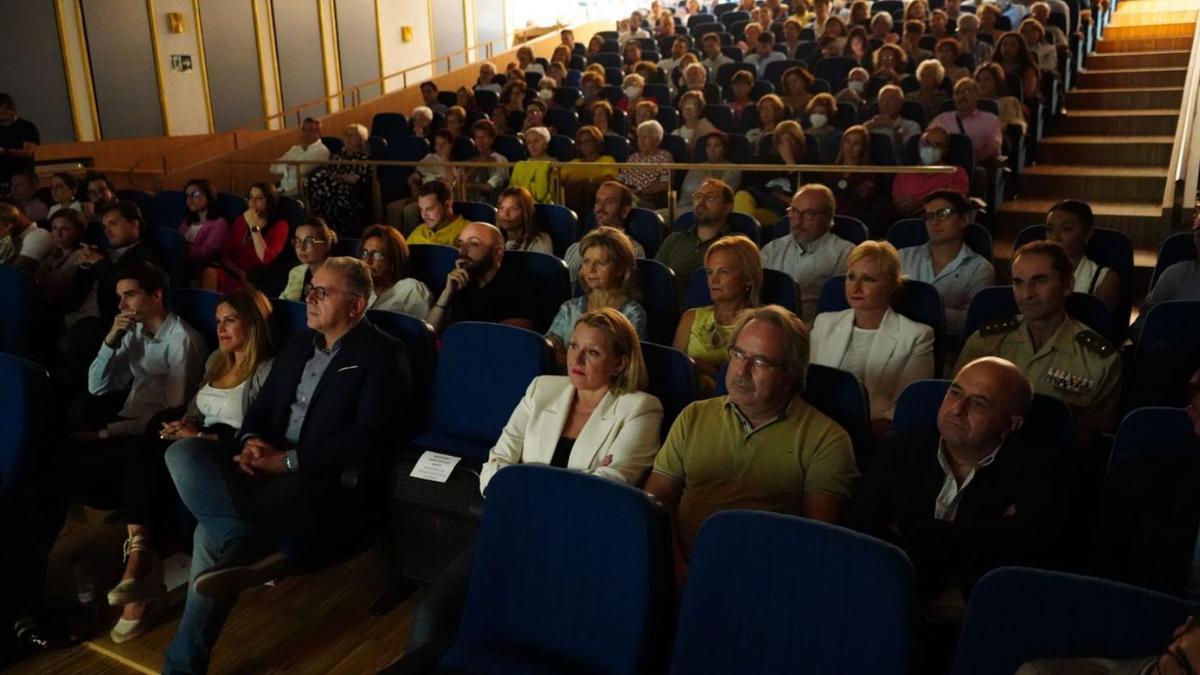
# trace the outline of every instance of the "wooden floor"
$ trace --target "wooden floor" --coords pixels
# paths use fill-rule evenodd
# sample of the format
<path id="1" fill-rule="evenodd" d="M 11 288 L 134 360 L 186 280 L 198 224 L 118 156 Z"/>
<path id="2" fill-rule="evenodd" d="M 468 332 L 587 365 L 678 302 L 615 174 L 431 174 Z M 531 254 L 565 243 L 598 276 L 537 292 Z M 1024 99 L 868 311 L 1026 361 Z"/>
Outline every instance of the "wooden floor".
<path id="1" fill-rule="evenodd" d="M 371 550 L 345 563 L 316 573 L 282 579 L 273 587 L 262 587 L 244 592 L 226 625 L 213 656 L 210 674 L 323 673 L 374 673 L 400 656 L 408 637 L 413 612 L 423 594 L 418 593 L 383 617 L 372 617 L 368 608 L 387 587 L 386 569 L 380 556 Z M 92 640 L 76 648 L 35 656 L 2 671 L 7 675 L 99 675 L 160 672 L 164 653 L 175 632 L 182 608 L 181 592 L 159 626 L 143 637 L 117 646 L 106 635 L 117 618 L 115 612 Z M 72 556 L 80 556 L 90 564 L 100 594 L 115 583 L 120 573 L 120 544 L 124 535 L 123 525 L 103 524 L 103 513 L 90 511 L 73 516 L 60 536 L 51 559 L 47 589 L 52 598 L 64 600 L 73 596 Z"/>

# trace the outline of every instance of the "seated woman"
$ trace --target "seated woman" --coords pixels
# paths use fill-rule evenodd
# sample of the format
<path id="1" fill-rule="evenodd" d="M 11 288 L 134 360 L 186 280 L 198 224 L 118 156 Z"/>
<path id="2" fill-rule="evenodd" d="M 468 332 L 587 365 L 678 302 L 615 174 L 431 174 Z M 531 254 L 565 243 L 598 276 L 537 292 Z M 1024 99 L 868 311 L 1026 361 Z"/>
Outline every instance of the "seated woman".
<path id="1" fill-rule="evenodd" d="M 429 139 L 434 131 L 433 124 L 433 112 L 428 106 L 418 106 L 413 109 L 409 119 L 409 124 L 410 134 L 416 137 Z"/>
<path id="2" fill-rule="evenodd" d="M 676 215 L 693 210 L 693 195 L 707 179 L 716 179 L 722 181 L 735 191 L 740 187 L 743 172 L 736 170 L 697 169 L 689 169 L 686 173 L 676 200 Z M 720 131 L 715 131 L 703 139 L 706 154 L 705 163 L 720 164 L 728 162 L 727 154 L 729 141 L 728 135 Z"/>
<path id="3" fill-rule="evenodd" d="M 694 150 L 695 146 L 699 139 L 719 130 L 703 115 L 706 105 L 704 94 L 700 91 L 687 91 L 680 98 L 679 103 L 680 107 L 681 123 L 679 127 L 672 131 L 672 135 L 681 137 L 687 142 L 690 150 Z"/>
<path id="4" fill-rule="evenodd" d="M 506 157 L 493 149 L 497 133 L 494 123 L 488 119 L 480 119 L 472 125 L 472 134 L 477 154 L 471 161 L 494 163 L 495 168 L 482 168 L 466 169 L 462 176 L 467 200 L 480 202 L 494 205 L 498 194 L 508 182 L 509 176 Z"/>
<path id="5" fill-rule="evenodd" d="M 925 119 L 927 123 L 931 121 L 942 112 L 943 106 L 953 99 L 941 86 L 945 77 L 945 71 L 941 62 L 934 59 L 928 59 L 920 63 L 917 69 L 917 76 L 919 87 L 916 91 L 909 92 L 905 97 L 905 101 L 912 101 L 920 103 L 925 114 Z"/>
<path id="6" fill-rule="evenodd" d="M 875 236 L 882 236 L 892 221 L 890 210 L 890 196 L 884 189 L 879 175 L 874 173 L 831 172 L 810 178 L 831 188 L 835 194 L 838 214 L 854 217 L 867 223 Z M 854 125 L 843 133 L 835 164 L 847 166 L 865 166 L 871 164 L 869 155 L 870 133 L 863 125 Z"/>
<path id="7" fill-rule="evenodd" d="M 78 179 L 69 173 L 59 172 L 53 174 L 50 180 L 50 190 L 52 202 L 47 214 L 46 219 L 52 218 L 54 214 L 63 209 L 71 209 L 83 213 L 84 207 L 77 198 L 78 188 Z"/>
<path id="8" fill-rule="evenodd" d="M 534 199 L 524 187 L 508 187 L 501 193 L 497 213 L 496 224 L 504 237 L 505 250 L 533 251 L 553 255 L 553 243 L 548 233 L 541 230 L 537 223 Z"/>
<path id="9" fill-rule="evenodd" d="M 645 81 L 643 77 L 636 73 L 630 73 L 623 78 L 622 85 L 622 89 L 623 97 L 617 101 L 616 107 L 628 113 L 632 113 L 635 109 L 637 105 L 643 98 L 643 93 L 645 85 Z"/>
<path id="10" fill-rule="evenodd" d="M 50 225 L 54 248 L 39 264 L 35 276 L 42 310 L 58 315 L 64 309 L 73 291 L 73 281 L 81 263 L 85 262 L 90 250 L 81 244 L 86 228 L 86 223 L 82 214 L 72 209 L 61 209 L 50 220 Z"/>
<path id="11" fill-rule="evenodd" d="M 545 127 L 539 126 L 526 130 L 524 136 L 528 159 L 517 162 L 513 166 L 510 182 L 510 186 L 523 187 L 528 190 L 537 203 L 553 203 L 557 197 L 557 190 L 554 182 L 550 162 L 554 160 L 548 153 L 551 132 Z"/>
<path id="12" fill-rule="evenodd" d="M 1047 238 L 1061 244 L 1074 264 L 1074 291 L 1096 296 L 1111 310 L 1115 310 L 1120 302 L 1120 278 L 1118 272 L 1110 268 L 1100 266 L 1085 254 L 1086 246 L 1094 231 L 1094 215 L 1089 205 L 1081 201 L 1069 199 L 1060 201 L 1051 207 L 1046 217 Z"/>
<path id="13" fill-rule="evenodd" d="M 609 180 L 615 180 L 619 173 L 615 158 L 607 154 L 603 154 L 604 146 L 602 132 L 594 125 L 584 125 L 576 132 L 576 146 L 578 157 L 560 169 L 560 178 L 564 191 L 564 204 L 579 214 L 587 213 L 593 209 L 597 190 L 601 184 Z M 602 165 L 583 166 L 584 163 L 594 163 Z"/>
<path id="14" fill-rule="evenodd" d="M 344 149 L 333 155 L 330 160 L 338 163 L 325 165 L 309 174 L 306 193 L 309 199 L 310 212 L 323 218 L 339 233 L 350 236 L 358 233 L 368 214 L 368 204 L 365 198 L 370 189 L 371 167 L 360 162 L 370 159 L 367 142 L 368 130 L 362 124 L 352 124 L 343 131 Z"/>
<path id="15" fill-rule="evenodd" d="M 546 335 L 554 345 L 557 356 L 562 357 L 566 352 L 572 328 L 579 317 L 588 312 L 606 307 L 618 310 L 632 323 L 640 339 L 647 339 L 647 319 L 645 310 L 636 299 L 635 255 L 631 240 L 623 231 L 601 225 L 585 235 L 580 242 L 579 250 L 582 260 L 578 281 L 585 294 L 562 303 Z"/>
<path id="16" fill-rule="evenodd" d="M 957 64 L 962 52 L 959 42 L 953 38 L 942 38 L 936 44 L 934 50 L 935 58 L 942 64 L 946 78 L 953 84 L 963 77 L 971 77 L 971 71 Z"/>
<path id="17" fill-rule="evenodd" d="M 849 103 L 861 109 L 865 109 L 871 102 L 867 96 L 867 89 L 870 78 L 869 72 L 865 68 L 859 67 L 853 67 L 847 75 L 846 86 L 836 94 L 835 99 L 839 104 Z"/>
<path id="18" fill-rule="evenodd" d="M 1058 56 L 1056 47 L 1052 44 L 1045 42 L 1045 27 L 1036 19 L 1031 17 L 1022 21 L 1017 31 L 1024 40 L 1028 49 L 1039 69 L 1043 73 L 1055 73 L 1058 69 Z"/>
<path id="19" fill-rule="evenodd" d="M 447 109 L 445 115 L 445 120 L 443 128 L 450 133 L 452 142 L 457 140 L 464 132 L 466 128 L 466 109 L 460 106 L 456 105 Z"/>
<path id="20" fill-rule="evenodd" d="M 639 43 L 632 40 L 624 44 L 623 53 L 623 64 L 622 69 L 625 74 L 631 74 L 635 65 L 642 60 L 642 51 Z"/>
<path id="21" fill-rule="evenodd" d="M 777 125 L 785 119 L 786 110 L 781 98 L 775 94 L 766 94 L 760 98 L 756 106 L 759 123 L 757 127 L 752 128 L 746 131 L 746 136 L 751 148 L 751 152 L 757 154 L 759 144 L 762 138 L 769 134 L 773 133 Z"/>
<path id="22" fill-rule="evenodd" d="M 836 156 L 838 147 L 837 140 L 838 129 L 832 124 L 838 113 L 838 104 L 833 95 L 826 93 L 815 95 L 810 101 L 805 113 L 811 126 L 805 131 L 816 143 L 816 160 L 822 163 L 832 163 Z M 800 163 L 804 162 L 806 158 L 800 158 Z"/>
<path id="23" fill-rule="evenodd" d="M 988 62 L 982 64 L 976 68 L 974 78 L 979 88 L 981 100 L 991 100 L 997 105 L 998 115 L 1002 128 L 1006 128 L 1009 124 L 1016 124 L 1021 128 L 1023 135 L 1027 127 L 1028 110 L 1013 96 L 1009 94 L 1007 80 L 1003 69 L 998 63 Z"/>
<path id="24" fill-rule="evenodd" d="M 702 395 L 711 396 L 715 388 L 715 379 L 719 371 L 727 362 L 731 336 L 739 315 L 743 310 L 761 305 L 761 290 L 763 282 L 763 268 L 759 248 L 747 237 L 740 235 L 722 237 L 711 245 L 705 255 L 705 266 L 712 305 L 688 309 L 681 317 L 673 342 L 673 347 L 686 353 L 695 360 Z"/>
<path id="25" fill-rule="evenodd" d="M 992 38 L 994 43 L 998 42 L 1005 32 L 997 27 L 997 21 L 1001 17 L 1002 13 L 998 4 L 994 2 L 984 2 L 979 7 L 977 11 L 977 15 L 980 20 L 980 25 L 978 31 L 978 35 L 986 35 Z"/>
<path id="26" fill-rule="evenodd" d="M 642 98 L 637 104 L 631 112 L 632 123 L 630 127 L 629 139 L 632 144 L 636 144 L 636 128 L 643 122 L 657 119 L 659 112 L 659 107 L 656 100 L 649 98 Z"/>
<path id="27" fill-rule="evenodd" d="M 909 64 L 908 54 L 899 46 L 893 43 L 881 45 L 872 55 L 871 60 L 873 64 L 872 76 L 881 77 L 887 80 L 889 84 L 900 84 L 901 77 L 908 72 Z"/>
<path id="28" fill-rule="evenodd" d="M 736 192 L 734 211 L 755 217 L 761 224 L 772 225 L 786 213 L 794 192 L 800 185 L 799 171 L 791 170 L 778 173 L 750 172 L 744 176 L 742 189 Z M 797 121 L 789 120 L 778 124 L 773 134 L 773 146 L 767 156 L 761 159 L 760 163 L 790 166 L 805 163 L 807 150 L 805 135 Z"/>
<path id="29" fill-rule="evenodd" d="M 797 66 L 790 68 L 784 72 L 781 79 L 782 89 L 781 100 L 795 114 L 807 109 L 808 104 L 813 95 L 809 89 L 815 82 L 815 77 L 805 68 Z"/>
<path id="30" fill-rule="evenodd" d="M 249 285 L 251 281 L 250 275 L 273 262 L 287 244 L 289 225 L 279 214 L 278 197 L 274 186 L 268 183 L 253 183 L 249 192 L 247 210 L 236 219 L 221 251 L 214 264 L 201 271 L 200 286 L 206 289 L 227 293 Z"/>
<path id="31" fill-rule="evenodd" d="M 360 246 L 360 257 L 367 265 L 371 273 L 374 291 L 368 301 L 368 309 L 379 310 L 410 315 L 423 320 L 428 315 L 433 299 L 430 291 L 423 282 L 407 276 L 407 265 L 409 258 L 409 247 L 402 234 L 393 227 L 375 224 L 364 230 Z"/>
<path id="32" fill-rule="evenodd" d="M 638 206 L 653 209 L 666 207 L 666 194 L 669 188 L 669 171 L 665 169 L 642 169 L 626 168 L 619 173 L 620 181 L 628 186 L 635 194 Z M 642 164 L 668 164 L 674 162 L 671 153 L 661 147 L 663 136 L 663 127 L 654 120 L 641 123 L 637 129 L 637 144 L 638 150 L 630 155 L 627 165 Z"/>
<path id="33" fill-rule="evenodd" d="M 1026 106 L 1039 99 L 1040 95 L 1040 80 L 1039 69 L 1020 34 L 1013 32 L 1008 32 L 997 43 L 993 61 L 1001 66 L 1006 75 L 1011 74 L 1016 74 L 1022 83 L 1022 96 Z"/>
<path id="34" fill-rule="evenodd" d="M 279 297 L 286 300 L 305 302 L 310 289 L 312 277 L 317 268 L 321 266 L 330 255 L 332 248 L 337 242 L 337 235 L 320 217 L 308 217 L 296 229 L 292 239 L 293 248 L 299 263 L 290 270 L 286 285 Z"/>
<path id="35" fill-rule="evenodd" d="M 849 30 L 843 51 L 843 55 L 849 57 L 854 58 L 859 64 L 863 64 L 867 62 L 871 50 L 866 29 L 863 25 L 856 25 Z"/>
<path id="36" fill-rule="evenodd" d="M 814 320 L 811 336 L 811 362 L 852 372 L 864 382 L 869 396 L 873 430 L 878 437 L 889 429 L 897 397 L 909 383 L 934 376 L 934 335 L 931 327 L 911 321 L 890 308 L 891 299 L 901 289 L 900 260 L 896 249 L 888 242 L 867 241 L 854 248 L 848 256 L 845 292 L 850 309 L 818 314 Z"/>
<path id="37" fill-rule="evenodd" d="M 611 104 L 606 100 L 598 100 L 590 107 L 591 125 L 594 126 L 601 132 L 602 136 L 621 136 L 612 128 L 611 123 L 614 116 L 614 110 Z"/>
<path id="38" fill-rule="evenodd" d="M 184 191 L 187 210 L 183 221 L 178 227 L 179 232 L 183 235 L 188 245 L 187 256 L 187 271 L 189 279 L 196 278 L 201 270 L 213 262 L 222 250 L 229 231 L 229 225 L 225 218 L 215 211 L 217 195 L 210 182 L 205 179 L 192 179 L 186 185 Z"/>
<path id="39" fill-rule="evenodd" d="M 554 134 L 553 130 L 546 126 L 545 121 L 545 117 L 548 110 L 548 104 L 544 101 L 538 98 L 533 98 L 525 107 L 525 117 L 521 130 L 522 134 L 532 128 L 545 127 L 549 129 L 551 134 Z"/>
<path id="40" fill-rule="evenodd" d="M 153 527 L 160 513 L 167 505 L 161 503 L 162 486 L 170 484 L 163 457 L 169 442 L 211 443 L 216 452 L 217 442 L 232 440 L 242 425 L 243 417 L 269 376 L 274 350 L 267 321 L 273 308 L 265 295 L 253 288 L 244 288 L 222 297 L 216 308 L 218 349 L 208 358 L 201 387 L 181 417 L 163 421 L 157 439 L 147 438 L 126 455 L 122 471 L 122 493 L 128 536 L 125 542 L 125 567 L 121 580 L 107 595 L 108 605 L 123 606 L 121 617 L 109 635 L 117 644 L 136 638 L 151 629 L 159 610 L 166 607 L 162 562 L 156 553 Z"/>
<path id="41" fill-rule="evenodd" d="M 733 113 L 735 128 L 741 128 L 743 123 L 743 113 L 755 105 L 755 101 L 750 97 L 755 83 L 755 75 L 747 70 L 739 70 L 733 74 L 730 85 L 731 95 L 727 102 Z"/>

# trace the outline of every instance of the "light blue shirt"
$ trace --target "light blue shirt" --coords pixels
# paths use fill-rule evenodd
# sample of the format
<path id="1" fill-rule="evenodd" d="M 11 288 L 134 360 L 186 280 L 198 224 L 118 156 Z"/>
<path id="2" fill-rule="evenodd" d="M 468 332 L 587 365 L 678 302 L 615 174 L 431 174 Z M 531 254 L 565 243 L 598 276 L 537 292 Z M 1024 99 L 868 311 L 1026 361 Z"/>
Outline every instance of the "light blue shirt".
<path id="1" fill-rule="evenodd" d="M 547 333 L 547 337 L 557 337 L 564 346 L 568 344 L 577 321 L 587 310 L 587 295 L 569 299 L 562 304 Z M 618 309 L 633 325 L 640 340 L 647 340 L 647 319 L 645 310 L 637 301 L 628 300 Z"/>
<path id="2" fill-rule="evenodd" d="M 938 291 L 943 301 L 947 334 L 960 335 L 965 321 L 966 311 L 971 299 L 978 290 L 995 284 L 995 272 L 991 263 L 963 243 L 956 258 L 935 274 L 928 244 L 904 248 L 899 251 L 902 271 L 908 278 L 932 284 Z"/>

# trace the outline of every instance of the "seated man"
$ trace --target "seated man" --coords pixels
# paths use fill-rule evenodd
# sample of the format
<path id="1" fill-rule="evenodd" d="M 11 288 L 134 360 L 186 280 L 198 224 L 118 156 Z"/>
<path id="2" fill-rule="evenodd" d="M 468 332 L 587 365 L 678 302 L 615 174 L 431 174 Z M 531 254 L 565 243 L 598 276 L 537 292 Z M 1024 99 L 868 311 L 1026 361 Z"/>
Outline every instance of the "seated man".
<path id="1" fill-rule="evenodd" d="M 85 215 L 90 222 L 99 220 L 101 212 L 111 204 L 117 201 L 115 188 L 112 182 L 105 174 L 93 171 L 88 171 L 82 180 L 86 193 L 87 201 L 83 203 Z"/>
<path id="2" fill-rule="evenodd" d="M 1038 659 L 1024 664 L 1016 671 L 1017 675 L 1189 675 L 1200 672 L 1200 621 L 1194 615 L 1174 630 L 1173 638 L 1158 655 L 1148 655 L 1134 659 L 1116 659 L 1088 657 Z"/>
<path id="3" fill-rule="evenodd" d="M 280 539 L 303 542 L 305 553 L 328 554 L 341 531 L 356 522 L 360 514 L 351 513 L 339 482 L 343 467 L 398 443 L 405 424 L 396 415 L 409 404 L 411 379 L 405 347 L 363 319 L 373 287 L 367 264 L 349 257 L 333 257 L 315 271 L 307 301 L 308 329 L 295 334 L 277 357 L 263 388 L 245 415 L 239 439 L 214 452 L 212 441 L 189 439 L 176 442 L 167 451 L 167 465 L 184 503 L 199 521 L 195 532 L 190 585 L 181 623 L 166 655 L 164 673 L 205 673 L 212 649 L 239 591 L 281 575 L 289 561 L 273 549 Z"/>
<path id="4" fill-rule="evenodd" d="M 944 190 L 932 193 L 923 199 L 925 226 L 930 241 L 924 244 L 899 250 L 903 272 L 907 278 L 932 284 L 942 297 L 947 334 L 956 336 L 961 334 L 970 300 L 979 290 L 995 283 L 995 272 L 991 263 L 965 243 L 964 238 L 971 206 L 963 195 L 955 191 Z"/>
<path id="5" fill-rule="evenodd" d="M 422 97 L 424 106 L 428 107 L 432 112 L 444 114 L 447 110 L 447 106 L 438 101 L 438 95 L 439 91 L 436 83 L 431 80 L 420 83 L 420 90 Z"/>
<path id="6" fill-rule="evenodd" d="M 39 181 L 36 172 L 30 169 L 23 169 L 13 174 L 10 184 L 10 198 L 13 204 L 24 213 L 26 217 L 35 222 L 45 220 L 48 216 L 49 206 L 36 195 Z"/>
<path id="7" fill-rule="evenodd" d="M 846 272 L 846 260 L 854 245 L 831 232 L 837 199 L 829 188 L 820 184 L 807 184 L 800 187 L 787 210 L 790 234 L 773 240 L 762 249 L 763 267 L 783 272 L 796 282 L 800 294 L 802 318 L 809 323 L 815 316 L 821 287 L 829 278 Z"/>
<path id="8" fill-rule="evenodd" d="M 1139 331 L 1152 307 L 1158 303 L 1179 300 L 1200 300 L 1200 209 L 1194 216 L 1191 231 L 1196 251 L 1196 258 L 1177 262 L 1167 267 L 1145 297 L 1135 328 Z"/>
<path id="9" fill-rule="evenodd" d="M 704 258 L 709 246 L 714 242 L 730 232 L 728 219 L 733 210 L 734 198 L 732 189 L 723 181 L 716 179 L 708 179 L 703 181 L 693 196 L 694 223 L 688 230 L 671 232 L 662 243 L 654 259 L 673 270 L 676 294 L 680 301 L 685 297 L 688 280 L 693 272 L 704 264 Z"/>
<path id="10" fill-rule="evenodd" d="M 449 186 L 441 180 L 433 180 L 419 186 L 417 190 L 417 204 L 423 223 L 414 229 L 407 238 L 408 244 L 437 244 L 454 246 L 467 221 L 453 212 L 453 197 Z"/>
<path id="11" fill-rule="evenodd" d="M 716 33 L 707 33 L 701 40 L 701 51 L 704 58 L 701 59 L 700 64 L 706 67 L 714 78 L 721 65 L 734 62 L 731 58 L 722 53 L 720 39 Z"/>
<path id="12" fill-rule="evenodd" d="M 965 169 L 960 166 L 955 166 L 955 171 L 952 175 L 903 173 L 896 176 L 893 183 L 892 200 L 898 214 L 904 217 L 920 217 L 923 213 L 921 206 L 924 200 L 934 192 L 947 191 L 957 193 L 965 197 L 969 195 L 970 181 Z M 930 126 L 921 135 L 918 148 L 921 165 L 926 166 L 944 164 L 948 161 L 950 142 L 948 132 L 943 128 Z M 883 99 L 884 95 L 882 91 L 879 98 Z"/>
<path id="13" fill-rule="evenodd" d="M 1088 448 L 1101 432 L 1113 430 L 1119 420 L 1121 362 L 1115 346 L 1066 314 L 1065 304 L 1073 289 L 1073 272 L 1070 260 L 1062 246 L 1051 241 L 1036 241 L 1024 245 L 1014 253 L 1012 263 L 1012 287 L 1021 315 L 985 325 L 968 338 L 959 357 L 958 369 L 982 356 L 998 356 L 1012 361 L 1028 375 L 1036 392 L 1060 399 L 1072 410 L 1080 448 Z"/>
<path id="14" fill-rule="evenodd" d="M 801 398 L 808 366 L 809 343 L 807 326 L 792 314 L 779 306 L 770 305 L 744 311 L 733 331 L 726 382 L 729 395 L 692 403 L 678 415 L 658 456 L 644 490 L 659 499 L 672 514 L 678 555 L 686 561 L 701 523 L 712 513 L 728 509 L 757 509 L 792 514 L 837 523 L 844 503 L 851 497 L 858 473 L 850 438 L 844 430 Z"/>
<path id="15" fill-rule="evenodd" d="M 602 183 L 596 192 L 594 210 L 596 226 L 612 227 L 630 235 L 626 227 L 626 221 L 633 207 L 634 194 L 628 187 L 617 181 L 609 181 Z M 570 273 L 572 289 L 577 282 L 582 262 L 582 257 L 579 250 L 579 242 L 574 242 L 566 251 L 563 258 Z M 645 257 L 645 251 L 641 244 L 630 237 L 637 258 Z"/>
<path id="16" fill-rule="evenodd" d="M 493 224 L 473 222 L 463 228 L 456 244 L 459 254 L 455 267 L 448 275 L 445 287 L 426 319 L 439 334 L 450 324 L 459 321 L 479 321 L 501 323 L 531 329 L 534 324 L 531 308 L 530 295 L 537 289 L 523 289 L 515 272 L 502 264 L 505 251 L 502 234 Z"/>
<path id="17" fill-rule="evenodd" d="M 935 601 L 925 612 L 960 620 L 966 597 L 976 581 L 989 570 L 1002 565 L 1035 563 L 1048 557 L 1055 534 L 1055 473 L 1052 453 L 1017 436 L 1033 398 L 1032 386 L 1020 368 L 1005 360 L 991 357 L 972 361 L 957 374 L 938 410 L 937 432 L 888 435 L 848 511 L 849 526 L 902 547 L 914 564 L 923 601 Z"/>
<path id="18" fill-rule="evenodd" d="M 950 133 L 959 133 L 968 136 L 973 142 L 975 163 L 979 165 L 1000 155 L 1002 144 L 1002 126 L 996 114 L 978 109 L 979 89 L 978 84 L 972 79 L 964 77 L 955 83 L 953 91 L 955 110 L 941 113 L 930 122 L 930 126 L 942 128 Z"/>
<path id="19" fill-rule="evenodd" d="M 330 151 L 322 142 L 320 121 L 310 117 L 304 119 L 301 128 L 301 141 L 292 147 L 278 159 L 285 162 L 298 161 L 324 162 L 330 159 Z M 298 195 L 302 179 L 321 165 L 319 164 L 292 164 L 283 163 L 271 165 L 270 169 L 272 173 L 280 176 L 279 190 L 281 194 L 293 196 Z"/>
<path id="20" fill-rule="evenodd" d="M 786 56 L 774 49 L 775 41 L 774 32 L 766 31 L 758 35 L 752 47 L 752 53 L 746 57 L 745 61 L 756 66 L 758 79 L 765 78 L 768 65 L 775 62 L 786 60 Z"/>
<path id="21" fill-rule="evenodd" d="M 7 263 L 27 272 L 34 273 L 42 259 L 54 250 L 54 242 L 50 231 L 38 227 L 22 210 L 11 204 L 0 202 L 0 240 L 7 236 L 11 238 L 14 257 Z"/>

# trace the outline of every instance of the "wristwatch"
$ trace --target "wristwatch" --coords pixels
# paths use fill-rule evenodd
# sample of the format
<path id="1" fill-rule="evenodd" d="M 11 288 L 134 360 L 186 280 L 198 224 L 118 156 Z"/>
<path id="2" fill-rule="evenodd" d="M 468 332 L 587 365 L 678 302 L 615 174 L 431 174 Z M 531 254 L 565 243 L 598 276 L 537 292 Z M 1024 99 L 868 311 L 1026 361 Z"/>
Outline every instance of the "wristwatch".
<path id="1" fill-rule="evenodd" d="M 105 429 L 100 429 L 97 433 L 97 437 L 101 440 L 105 440 L 110 437 L 110 433 L 108 429 L 104 428 Z"/>
<path id="2" fill-rule="evenodd" d="M 298 465 L 297 450 L 290 450 L 285 453 L 284 461 L 285 459 L 285 468 L 288 473 L 296 473 L 298 470 Z"/>

